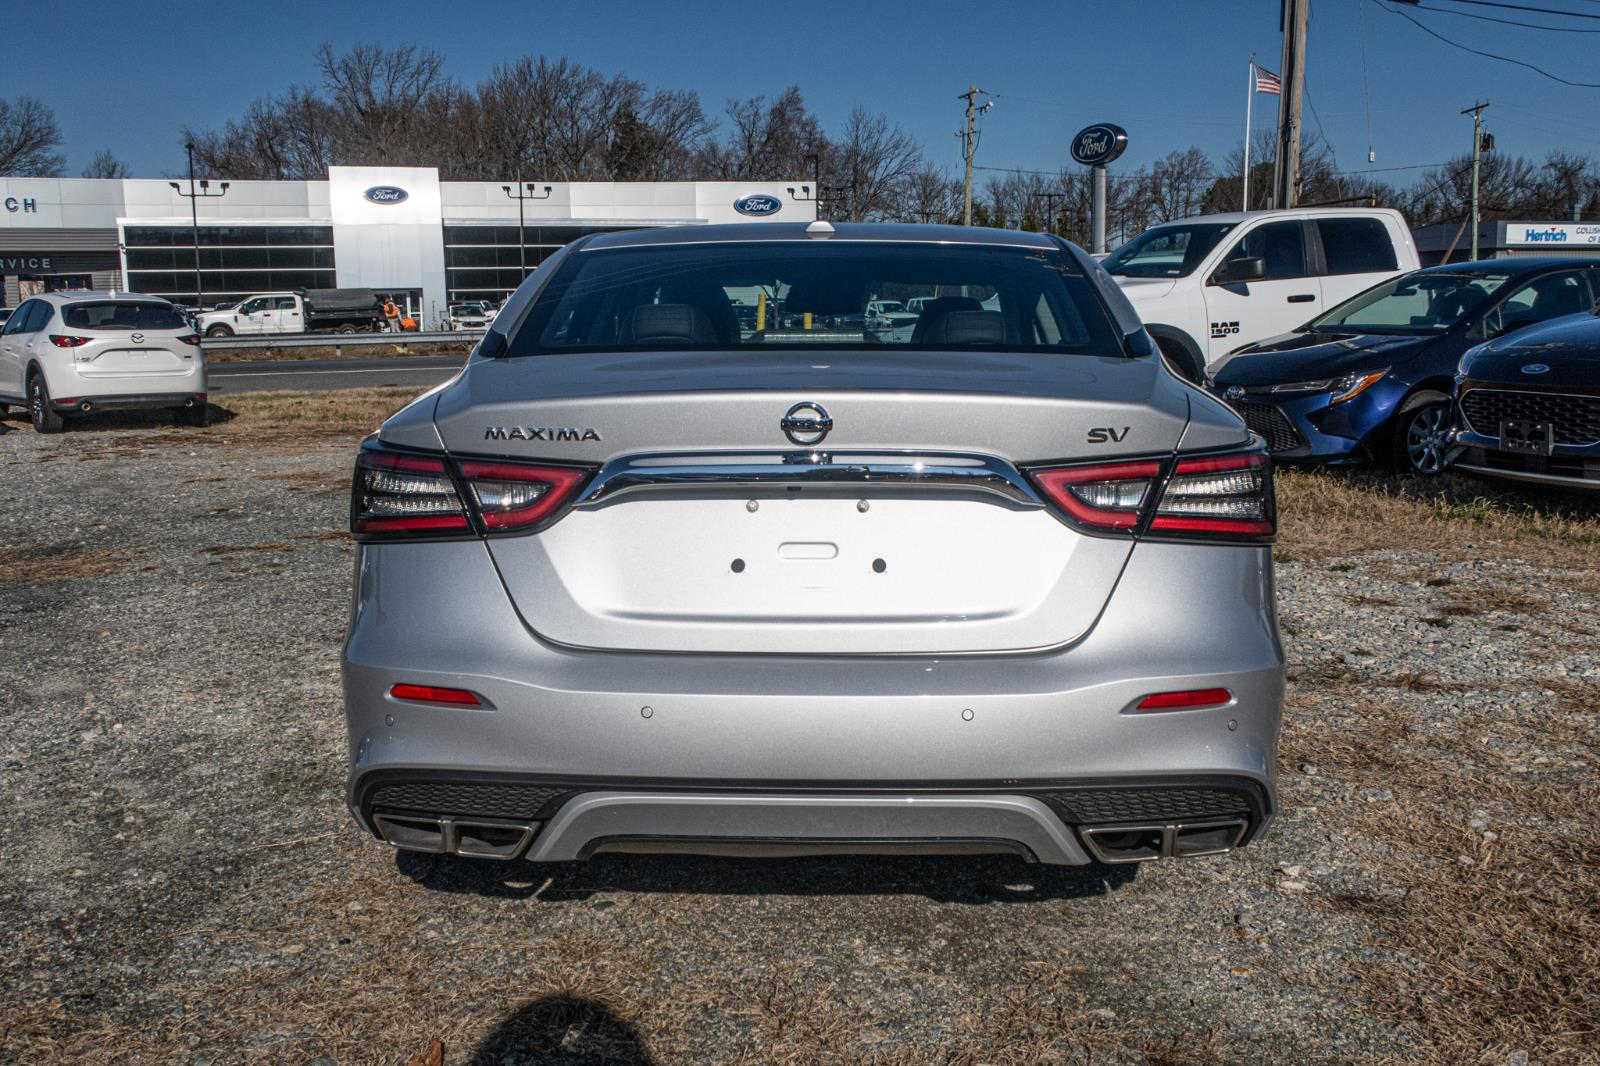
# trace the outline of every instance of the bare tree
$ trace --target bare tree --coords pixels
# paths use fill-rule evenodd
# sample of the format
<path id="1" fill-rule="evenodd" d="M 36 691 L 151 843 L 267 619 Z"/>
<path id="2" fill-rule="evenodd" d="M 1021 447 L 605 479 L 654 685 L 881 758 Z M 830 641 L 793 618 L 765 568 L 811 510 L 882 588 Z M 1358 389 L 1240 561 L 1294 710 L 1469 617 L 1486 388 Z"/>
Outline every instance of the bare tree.
<path id="1" fill-rule="evenodd" d="M 210 176 L 264 180 L 315 180 L 325 178 L 327 168 L 333 158 L 338 119 L 329 105 L 308 88 L 295 86 L 280 97 L 263 96 L 250 104 L 241 120 L 228 122 L 222 131 L 198 131 L 187 126 L 182 130 L 184 143 L 194 143 L 197 172 Z"/>
<path id="2" fill-rule="evenodd" d="M 808 156 L 825 154 L 829 147 L 819 121 L 807 109 L 798 87 L 791 86 L 769 103 L 765 96 L 729 101 L 725 111 L 730 127 L 726 139 L 708 143 L 701 152 L 698 168 L 706 177 L 717 180 L 786 180 L 811 174 Z"/>
<path id="3" fill-rule="evenodd" d="M 895 216 L 900 197 L 911 177 L 924 163 L 920 145 L 898 124 L 890 125 L 886 116 L 870 114 L 858 106 L 852 112 L 843 133 L 824 162 L 825 171 L 833 176 L 833 183 L 844 187 L 845 206 L 851 221 L 891 218 Z"/>
<path id="4" fill-rule="evenodd" d="M 336 161 L 361 164 L 406 164 L 430 153 L 420 128 L 430 97 L 451 87 L 443 73 L 443 59 L 435 52 L 410 45 L 389 49 L 374 44 L 358 43 L 342 54 L 336 54 L 330 44 L 324 43 L 315 56 L 335 122 Z"/>
<path id="5" fill-rule="evenodd" d="M 99 149 L 81 172 L 82 178 L 107 179 L 121 179 L 129 177 L 129 172 L 126 166 L 119 161 L 109 149 Z"/>
<path id="6" fill-rule="evenodd" d="M 52 111 L 35 97 L 21 96 L 14 101 L 0 100 L 0 176 L 47 177 L 59 176 L 65 163 L 65 157 L 56 150 L 61 142 L 61 135 Z"/>
<path id="7" fill-rule="evenodd" d="M 908 177 L 902 200 L 901 218 L 905 221 L 925 223 L 952 223 L 957 221 L 959 193 L 959 186 L 953 176 L 930 164 L 925 164 Z"/>

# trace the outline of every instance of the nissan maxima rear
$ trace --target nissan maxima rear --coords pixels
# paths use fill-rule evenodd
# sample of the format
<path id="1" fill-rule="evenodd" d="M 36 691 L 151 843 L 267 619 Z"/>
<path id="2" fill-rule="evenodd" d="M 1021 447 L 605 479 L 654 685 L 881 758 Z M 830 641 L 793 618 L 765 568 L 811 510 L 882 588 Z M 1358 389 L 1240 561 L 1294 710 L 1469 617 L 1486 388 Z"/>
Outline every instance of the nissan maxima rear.
<path id="1" fill-rule="evenodd" d="M 398 848 L 500 859 L 573 860 L 612 850 L 760 854 L 997 851 L 1055 864 L 1223 853 L 1259 836 L 1274 814 L 1273 768 L 1284 681 L 1269 549 L 1276 528 L 1271 473 L 1262 444 L 1224 404 L 1170 374 L 1119 289 L 1081 249 L 1049 236 L 976 229 L 815 224 L 725 226 L 587 237 L 557 253 L 508 302 L 458 377 L 397 413 L 363 444 L 355 469 L 350 520 L 359 546 L 343 672 L 350 741 L 349 807 L 365 829 Z M 918 301 L 915 325 L 887 334 L 862 327 L 872 300 Z"/>

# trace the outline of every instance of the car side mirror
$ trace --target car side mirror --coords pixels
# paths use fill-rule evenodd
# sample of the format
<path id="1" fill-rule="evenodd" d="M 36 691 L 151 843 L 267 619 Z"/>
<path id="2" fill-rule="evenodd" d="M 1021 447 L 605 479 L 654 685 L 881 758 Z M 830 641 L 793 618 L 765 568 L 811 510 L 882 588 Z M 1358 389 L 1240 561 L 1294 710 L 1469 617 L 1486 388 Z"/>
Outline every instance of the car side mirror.
<path id="1" fill-rule="evenodd" d="M 1216 275 L 1216 283 L 1225 285 L 1262 280 L 1266 277 L 1265 260 L 1260 257 L 1240 257 L 1226 262 Z"/>

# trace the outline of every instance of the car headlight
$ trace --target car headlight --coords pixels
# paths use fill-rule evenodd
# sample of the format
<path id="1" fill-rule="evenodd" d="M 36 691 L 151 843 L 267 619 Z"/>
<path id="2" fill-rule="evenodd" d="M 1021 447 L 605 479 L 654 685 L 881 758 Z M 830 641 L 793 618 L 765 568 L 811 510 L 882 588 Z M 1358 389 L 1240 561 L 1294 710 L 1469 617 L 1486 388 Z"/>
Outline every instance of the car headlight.
<path id="1" fill-rule="evenodd" d="M 1305 393 L 1326 392 L 1330 394 L 1329 401 L 1330 405 L 1338 404 L 1354 398 L 1379 381 L 1390 371 L 1388 367 L 1369 372 L 1356 372 L 1340 377 L 1276 385 L 1271 388 L 1270 393 Z"/>

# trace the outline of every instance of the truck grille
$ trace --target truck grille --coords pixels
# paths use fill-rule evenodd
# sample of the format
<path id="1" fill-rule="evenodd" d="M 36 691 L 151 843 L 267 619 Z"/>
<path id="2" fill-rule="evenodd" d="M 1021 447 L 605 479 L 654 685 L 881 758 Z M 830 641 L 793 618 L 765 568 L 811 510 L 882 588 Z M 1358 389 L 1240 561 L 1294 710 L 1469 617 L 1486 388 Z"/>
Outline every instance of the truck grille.
<path id="1" fill-rule="evenodd" d="M 1474 430 L 1484 436 L 1499 437 L 1502 422 L 1509 420 L 1550 423 L 1553 427 L 1555 444 L 1584 445 L 1600 442 L 1600 396 L 1529 392 L 1473 388 L 1463 395 L 1459 405 Z"/>
<path id="2" fill-rule="evenodd" d="M 1294 426 L 1277 406 L 1261 402 L 1244 401 L 1233 404 L 1250 430 L 1264 438 L 1271 453 L 1293 450 L 1303 446 L 1303 441 Z"/>

